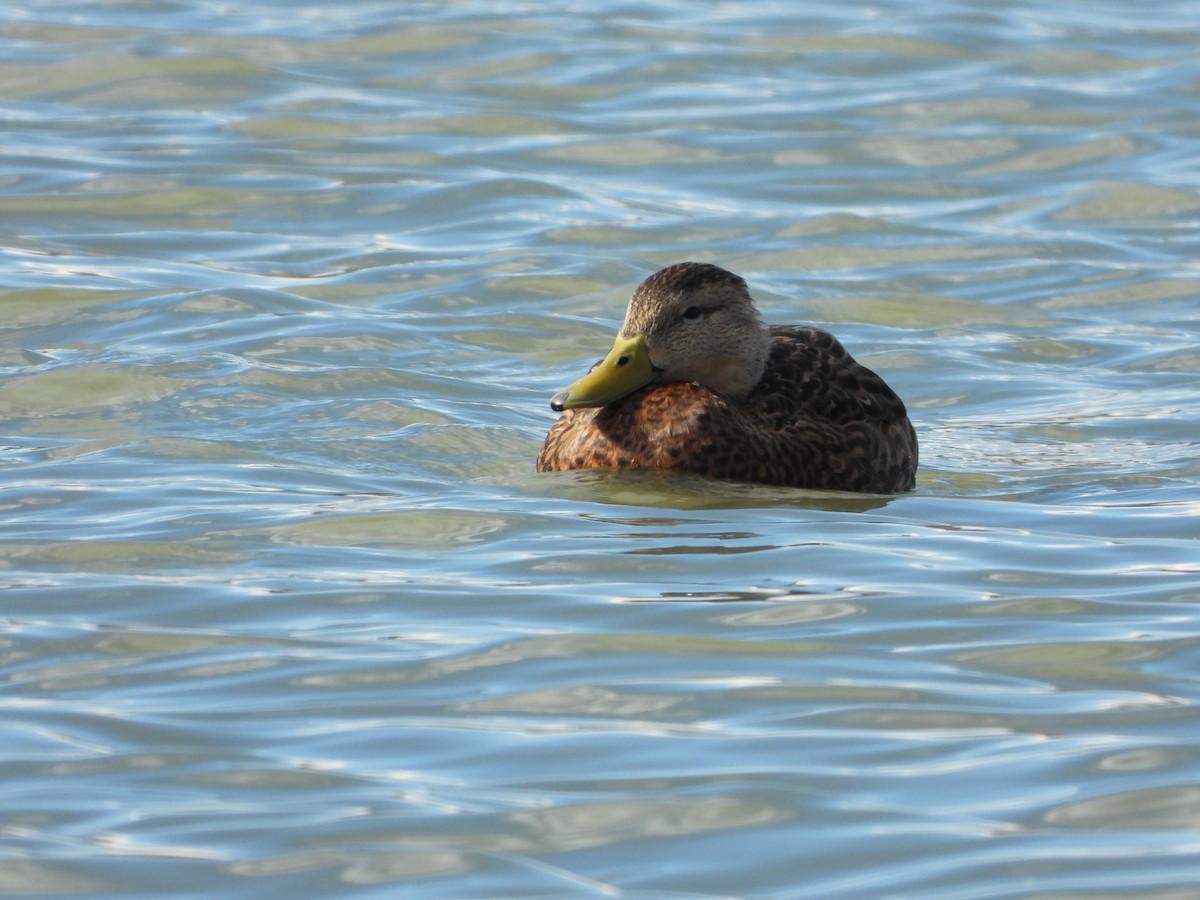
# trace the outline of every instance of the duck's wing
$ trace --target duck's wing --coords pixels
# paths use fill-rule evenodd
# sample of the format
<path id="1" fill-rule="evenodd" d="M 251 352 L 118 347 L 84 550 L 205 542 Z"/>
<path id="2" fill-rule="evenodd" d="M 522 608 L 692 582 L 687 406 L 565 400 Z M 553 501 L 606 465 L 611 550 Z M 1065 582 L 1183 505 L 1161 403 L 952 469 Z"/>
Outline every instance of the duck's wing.
<path id="1" fill-rule="evenodd" d="M 840 471 L 836 479 L 844 489 L 888 493 L 912 489 L 918 458 L 918 444 L 903 402 L 879 375 L 856 361 L 832 334 L 810 326 L 773 326 L 771 355 L 764 376 L 746 401 L 745 412 L 753 418 L 773 424 L 781 442 L 792 447 L 797 458 L 809 457 L 820 447 L 822 459 L 804 463 L 808 481 L 821 466 Z"/>

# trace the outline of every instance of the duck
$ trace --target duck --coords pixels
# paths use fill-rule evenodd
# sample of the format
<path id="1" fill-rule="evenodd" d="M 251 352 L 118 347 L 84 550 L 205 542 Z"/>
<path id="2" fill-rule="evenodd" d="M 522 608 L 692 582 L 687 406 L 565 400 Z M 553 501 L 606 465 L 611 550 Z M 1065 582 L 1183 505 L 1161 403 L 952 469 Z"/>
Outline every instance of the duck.
<path id="1" fill-rule="evenodd" d="M 656 271 L 635 288 L 611 351 L 583 377 L 551 398 L 550 408 L 562 414 L 549 430 L 535 464 L 539 473 L 587 469 L 665 469 L 728 481 L 873 494 L 897 494 L 914 489 L 919 443 L 903 402 L 878 374 L 856 361 L 831 333 L 808 325 L 768 326 L 760 316 L 744 278 L 710 263 L 681 262 Z"/>

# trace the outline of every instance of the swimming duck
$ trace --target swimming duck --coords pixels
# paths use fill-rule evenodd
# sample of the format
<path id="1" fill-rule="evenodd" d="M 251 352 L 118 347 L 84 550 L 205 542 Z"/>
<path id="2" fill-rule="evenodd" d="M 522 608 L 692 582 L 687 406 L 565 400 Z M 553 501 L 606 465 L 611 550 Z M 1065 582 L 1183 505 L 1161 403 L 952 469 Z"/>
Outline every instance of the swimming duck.
<path id="1" fill-rule="evenodd" d="M 537 471 L 614 467 L 674 469 L 727 480 L 872 493 L 894 493 L 913 489 L 918 456 L 917 439 L 902 401 L 877 374 L 856 362 L 831 333 L 809 326 L 768 326 L 762 321 L 743 278 L 712 264 L 685 262 L 666 267 L 647 278 L 634 292 L 612 350 L 582 378 L 550 399 L 551 409 L 564 413 L 550 430 L 537 459 Z"/>

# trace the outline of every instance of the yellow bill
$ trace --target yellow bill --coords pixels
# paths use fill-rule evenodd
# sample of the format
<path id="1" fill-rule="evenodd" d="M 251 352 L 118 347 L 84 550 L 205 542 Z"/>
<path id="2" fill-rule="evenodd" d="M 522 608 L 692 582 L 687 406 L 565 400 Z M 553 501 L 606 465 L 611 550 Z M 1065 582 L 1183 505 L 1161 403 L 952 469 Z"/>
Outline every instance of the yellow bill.
<path id="1" fill-rule="evenodd" d="M 650 359 L 643 334 L 628 339 L 618 338 L 607 356 L 590 370 L 588 374 L 551 399 L 550 406 L 555 411 L 578 408 L 603 406 L 628 394 L 652 381 L 657 373 Z"/>

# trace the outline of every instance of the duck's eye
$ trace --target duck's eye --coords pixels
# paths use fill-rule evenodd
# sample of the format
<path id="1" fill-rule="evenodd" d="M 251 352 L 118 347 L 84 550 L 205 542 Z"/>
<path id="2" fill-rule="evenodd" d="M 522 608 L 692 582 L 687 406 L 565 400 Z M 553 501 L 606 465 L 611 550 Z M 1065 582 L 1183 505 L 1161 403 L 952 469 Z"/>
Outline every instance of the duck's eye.
<path id="1" fill-rule="evenodd" d="M 695 319 L 700 317 L 703 311 L 697 306 L 689 306 L 683 313 L 683 317 L 687 319 Z"/>

